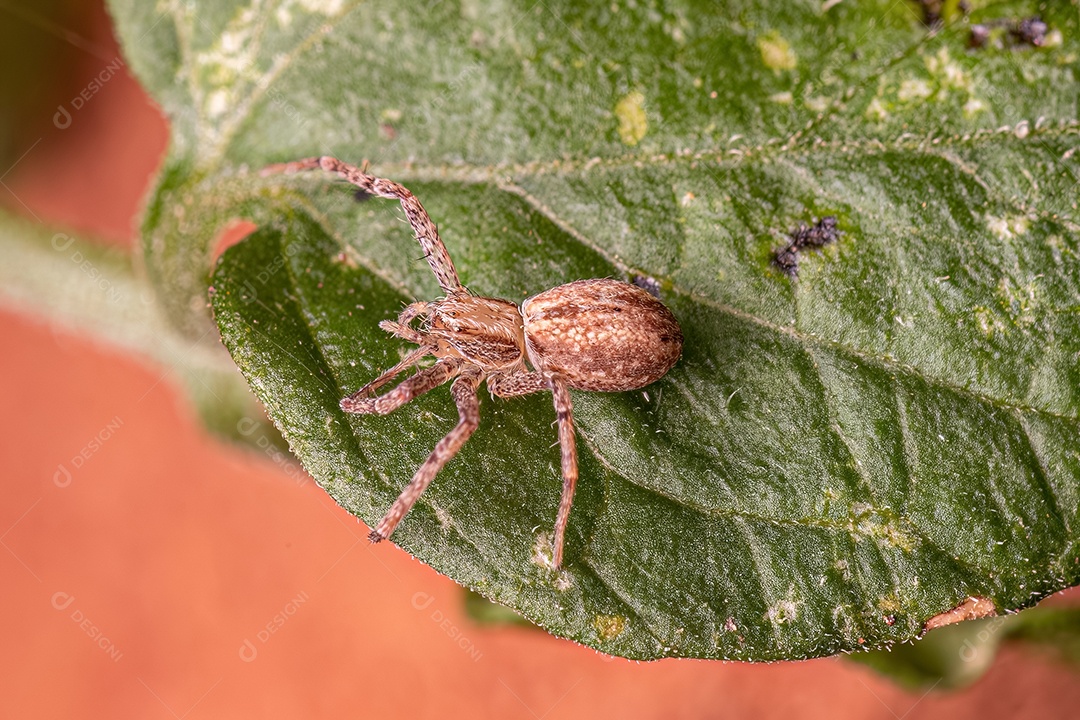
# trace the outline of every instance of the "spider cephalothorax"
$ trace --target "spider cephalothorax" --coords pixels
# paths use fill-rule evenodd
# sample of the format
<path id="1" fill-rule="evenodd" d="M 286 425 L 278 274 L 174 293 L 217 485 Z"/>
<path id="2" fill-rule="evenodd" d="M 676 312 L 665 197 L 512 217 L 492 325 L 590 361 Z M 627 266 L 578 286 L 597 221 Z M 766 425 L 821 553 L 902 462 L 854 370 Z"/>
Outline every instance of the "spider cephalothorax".
<path id="1" fill-rule="evenodd" d="M 390 535 L 443 465 L 453 457 L 479 424 L 478 386 L 485 380 L 492 394 L 506 398 L 543 391 L 553 392 L 561 451 L 563 489 L 552 541 L 552 566 L 561 568 L 565 534 L 578 473 L 570 388 L 594 391 L 627 391 L 643 387 L 662 377 L 679 359 L 683 337 L 676 319 L 661 302 L 640 287 L 609 279 L 579 280 L 539 293 L 518 306 L 509 301 L 472 295 L 460 282 L 451 259 L 427 213 L 412 193 L 397 183 L 365 174 L 361 169 L 326 155 L 268 167 L 265 173 L 288 172 L 318 168 L 338 174 L 371 195 L 399 199 L 433 272 L 447 296 L 437 301 L 414 303 L 406 307 L 397 320 L 379 323 L 383 329 L 418 346 L 392 368 L 340 402 L 344 411 L 362 414 L 386 414 L 451 379 L 451 392 L 459 412 L 459 423 L 437 445 L 369 537 L 376 542 Z M 435 364 L 417 372 L 383 395 L 375 396 L 375 391 L 428 355 L 437 358 Z"/>

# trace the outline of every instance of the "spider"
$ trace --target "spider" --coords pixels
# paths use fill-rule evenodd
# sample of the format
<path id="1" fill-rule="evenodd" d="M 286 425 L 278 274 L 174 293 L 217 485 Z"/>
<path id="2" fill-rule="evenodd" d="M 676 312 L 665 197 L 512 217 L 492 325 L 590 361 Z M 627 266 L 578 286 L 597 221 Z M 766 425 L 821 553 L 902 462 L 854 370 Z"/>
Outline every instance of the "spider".
<path id="1" fill-rule="evenodd" d="M 640 287 L 611 279 L 578 280 L 534 295 L 518 306 L 507 300 L 474 295 L 463 286 L 436 227 L 416 197 L 399 183 L 369 175 L 362 169 L 325 155 L 269 166 L 263 175 L 317 169 L 337 174 L 370 195 L 399 200 L 445 297 L 429 302 L 414 302 L 406 307 L 396 321 L 381 321 L 381 329 L 417 346 L 396 365 L 339 402 L 342 409 L 348 413 L 385 415 L 452 379 L 451 392 L 459 414 L 459 422 L 436 446 L 383 518 L 369 533 L 373 543 L 389 537 L 442 467 L 460 450 L 479 424 L 478 388 L 485 379 L 491 395 L 508 398 L 549 390 L 553 395 L 561 452 L 562 492 L 552 539 L 552 566 L 557 570 L 562 567 L 565 536 L 578 473 L 570 389 L 615 392 L 639 389 L 661 378 L 680 358 L 683 336 L 676 318 L 662 303 Z M 436 357 L 434 365 L 420 370 L 386 393 L 376 397 L 375 391 L 429 355 Z"/>

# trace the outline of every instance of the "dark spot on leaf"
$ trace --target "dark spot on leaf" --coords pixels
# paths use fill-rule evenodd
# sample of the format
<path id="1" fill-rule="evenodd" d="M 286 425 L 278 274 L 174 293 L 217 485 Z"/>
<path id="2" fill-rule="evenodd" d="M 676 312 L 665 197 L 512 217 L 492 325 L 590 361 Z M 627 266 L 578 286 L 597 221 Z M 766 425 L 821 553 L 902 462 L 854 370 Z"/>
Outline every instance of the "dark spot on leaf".
<path id="1" fill-rule="evenodd" d="M 1048 28 L 1046 24 L 1038 16 L 1022 19 L 1010 33 L 1018 44 L 1029 44 L 1035 46 L 1042 46 L 1045 41 Z"/>
<path id="2" fill-rule="evenodd" d="M 658 281 L 651 277 L 643 275 L 635 275 L 632 279 L 633 284 L 659 299 L 660 297 L 660 285 Z"/>
<path id="3" fill-rule="evenodd" d="M 354 200 L 358 202 L 364 202 L 370 199 L 374 196 L 367 192 L 361 189 L 356 189 L 353 194 Z"/>
<path id="4" fill-rule="evenodd" d="M 933 31 L 939 30 L 946 21 L 954 19 L 958 16 L 967 16 L 971 8 L 967 0 L 961 0 L 954 9 L 949 9 L 947 0 L 915 0 L 921 11 L 921 17 L 923 25 Z"/>
<path id="5" fill-rule="evenodd" d="M 945 4 L 944 0 L 916 0 L 916 4 L 920 7 L 922 14 L 922 22 L 928 28 L 938 28 L 942 23 L 942 12 Z"/>
<path id="6" fill-rule="evenodd" d="M 1040 47 L 1044 45 L 1049 27 L 1038 15 L 1018 20 L 1006 18 L 979 23 L 972 26 L 968 38 L 968 47 L 972 49 L 981 49 L 991 45 L 1002 47 Z"/>
<path id="7" fill-rule="evenodd" d="M 787 275 L 793 277 L 797 275 L 798 267 L 798 256 L 796 250 L 790 245 L 782 249 L 777 250 L 774 256 L 774 262 L 780 270 Z"/>
<path id="8" fill-rule="evenodd" d="M 817 248 L 836 241 L 841 234 L 837 227 L 837 218 L 833 216 L 826 216 L 818 221 L 812 226 L 801 225 L 789 234 L 790 240 L 787 245 L 774 251 L 773 262 L 780 270 L 790 277 L 796 277 L 798 272 L 799 252 L 806 248 Z"/>
<path id="9" fill-rule="evenodd" d="M 991 34 L 991 29 L 985 24 L 976 24 L 971 27 L 968 40 L 968 47 L 974 49 L 979 49 L 984 47 L 989 39 Z"/>

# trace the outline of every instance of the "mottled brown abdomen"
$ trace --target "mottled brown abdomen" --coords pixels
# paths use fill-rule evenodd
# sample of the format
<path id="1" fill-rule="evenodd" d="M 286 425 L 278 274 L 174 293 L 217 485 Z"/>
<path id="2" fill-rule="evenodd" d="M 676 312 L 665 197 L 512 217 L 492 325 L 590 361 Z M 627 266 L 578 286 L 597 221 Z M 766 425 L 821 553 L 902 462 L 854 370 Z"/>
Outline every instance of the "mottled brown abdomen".
<path id="1" fill-rule="evenodd" d="M 680 357 L 683 337 L 677 320 L 661 302 L 639 287 L 609 279 L 591 279 L 578 281 L 554 288 L 527 299 L 522 305 L 526 346 L 530 361 L 538 371 L 557 373 L 572 388 L 591 391 L 626 391 L 646 386 L 663 376 Z"/>

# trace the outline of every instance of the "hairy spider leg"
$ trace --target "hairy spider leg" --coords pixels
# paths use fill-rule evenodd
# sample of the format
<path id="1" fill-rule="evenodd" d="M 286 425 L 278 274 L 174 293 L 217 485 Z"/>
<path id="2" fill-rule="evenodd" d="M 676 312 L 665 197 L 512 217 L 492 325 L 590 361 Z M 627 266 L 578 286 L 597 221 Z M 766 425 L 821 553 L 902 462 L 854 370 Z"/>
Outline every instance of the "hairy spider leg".
<path id="1" fill-rule="evenodd" d="M 519 372 L 505 375 L 492 374 L 487 379 L 488 390 L 494 395 L 501 398 L 511 398 L 543 391 L 550 390 L 548 380 L 540 372 L 531 372 L 523 373 Z"/>
<path id="2" fill-rule="evenodd" d="M 553 543 L 553 564 L 556 569 L 561 568 L 565 536 L 578 476 L 578 471 L 575 434 L 572 413 L 572 403 L 568 388 L 564 383 L 556 379 L 551 379 L 551 386 L 557 418 L 559 440 L 561 452 L 561 464 L 563 485 L 560 502 L 555 524 Z"/>
<path id="3" fill-rule="evenodd" d="M 309 169 L 319 169 L 337 174 L 371 195 L 399 200 L 409 222 L 423 250 L 427 261 L 444 292 L 449 294 L 463 289 L 449 254 L 439 236 L 437 228 L 417 198 L 406 188 L 395 182 L 369 175 L 359 168 L 330 156 L 321 156 L 267 166 L 261 172 L 262 176 L 280 173 L 288 174 Z"/>
<path id="4" fill-rule="evenodd" d="M 390 536 L 398 524 L 411 509 L 419 497 L 446 463 L 455 456 L 477 427 L 479 423 L 479 402 L 477 391 L 483 376 L 481 369 L 471 366 L 456 366 L 455 370 L 460 373 L 451 386 L 451 393 L 459 413 L 459 422 L 435 447 L 428 457 L 417 470 L 412 479 L 395 501 L 388 512 L 370 533 L 368 538 L 373 542 L 378 542 Z M 433 369 L 443 363 L 459 361 L 441 360 Z"/>
<path id="5" fill-rule="evenodd" d="M 370 399 L 374 392 L 406 369 L 416 364 L 427 355 L 431 353 L 434 348 L 422 345 L 412 350 L 397 364 L 366 385 L 340 401 L 340 407 L 347 412 L 353 412 L 364 413 L 369 411 L 361 411 L 352 409 L 361 399 Z"/>
<path id="6" fill-rule="evenodd" d="M 561 568 L 567 527 L 578 475 L 575 432 L 573 423 L 571 398 L 566 384 L 555 377 L 549 378 L 538 372 L 531 372 L 522 374 L 492 377 L 488 379 L 489 390 L 498 397 L 508 398 L 551 389 L 557 418 L 563 487 L 556 519 L 552 544 L 554 569 Z"/>
<path id="7" fill-rule="evenodd" d="M 424 335 L 412 328 L 399 322 L 384 320 L 379 323 L 379 328 L 397 337 L 416 344 L 423 345 L 425 341 Z"/>
<path id="8" fill-rule="evenodd" d="M 445 383 L 459 372 L 462 362 L 456 358 L 446 358 L 406 379 L 386 394 L 378 397 L 360 396 L 362 390 L 341 400 L 340 407 L 347 412 L 358 414 L 368 414 L 385 415 L 416 398 Z M 413 351 L 411 355 L 419 351 Z"/>

